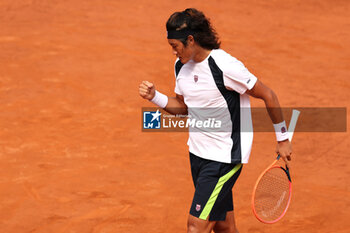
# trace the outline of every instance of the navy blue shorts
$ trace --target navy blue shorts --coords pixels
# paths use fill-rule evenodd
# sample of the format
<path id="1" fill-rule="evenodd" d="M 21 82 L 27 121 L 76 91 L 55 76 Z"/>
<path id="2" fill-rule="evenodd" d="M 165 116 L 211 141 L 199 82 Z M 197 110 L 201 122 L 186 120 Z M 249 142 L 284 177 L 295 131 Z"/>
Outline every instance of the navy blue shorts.
<path id="1" fill-rule="evenodd" d="M 204 220 L 215 221 L 224 221 L 226 218 L 226 213 L 233 210 L 233 204 L 232 189 L 242 170 L 242 164 L 230 164 L 213 161 L 201 158 L 191 153 L 190 154 L 190 159 L 193 182 L 195 187 L 195 191 L 190 211 L 191 215 Z"/>

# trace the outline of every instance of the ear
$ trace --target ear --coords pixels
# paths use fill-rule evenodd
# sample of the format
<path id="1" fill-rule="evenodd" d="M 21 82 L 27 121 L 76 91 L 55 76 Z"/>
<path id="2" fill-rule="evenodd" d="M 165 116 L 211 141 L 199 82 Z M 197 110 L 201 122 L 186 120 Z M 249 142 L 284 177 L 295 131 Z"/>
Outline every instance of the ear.
<path id="1" fill-rule="evenodd" d="M 187 43 L 193 45 L 194 45 L 195 41 L 193 35 L 189 35 L 187 39 Z"/>

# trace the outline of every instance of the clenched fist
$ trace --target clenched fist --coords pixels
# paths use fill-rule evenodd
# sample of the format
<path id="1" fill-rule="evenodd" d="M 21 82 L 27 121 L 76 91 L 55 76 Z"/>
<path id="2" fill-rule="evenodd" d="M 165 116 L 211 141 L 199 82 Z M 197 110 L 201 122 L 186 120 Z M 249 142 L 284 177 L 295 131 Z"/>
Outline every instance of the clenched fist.
<path id="1" fill-rule="evenodd" d="M 141 97 L 148 100 L 152 100 L 154 98 L 155 94 L 155 88 L 154 84 L 147 81 L 142 81 L 142 82 L 139 86 L 139 93 Z"/>

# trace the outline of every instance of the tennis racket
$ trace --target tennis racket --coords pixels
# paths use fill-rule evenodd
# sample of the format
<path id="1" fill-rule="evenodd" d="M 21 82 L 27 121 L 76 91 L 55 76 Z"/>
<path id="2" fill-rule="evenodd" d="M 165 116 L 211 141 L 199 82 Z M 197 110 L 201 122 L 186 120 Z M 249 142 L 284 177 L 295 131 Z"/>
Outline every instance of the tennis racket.
<path id="1" fill-rule="evenodd" d="M 288 166 L 284 167 L 276 165 L 281 155 L 278 155 L 276 160 L 260 175 L 256 183 L 253 191 L 252 200 L 252 208 L 254 214 L 258 220 L 264 223 L 271 224 L 276 222 L 280 220 L 286 213 L 289 206 L 291 200 L 292 190 L 292 186 L 291 179 Z M 292 116 L 288 130 L 289 134 L 289 140 L 291 141 L 300 112 L 297 110 L 293 110 Z"/>

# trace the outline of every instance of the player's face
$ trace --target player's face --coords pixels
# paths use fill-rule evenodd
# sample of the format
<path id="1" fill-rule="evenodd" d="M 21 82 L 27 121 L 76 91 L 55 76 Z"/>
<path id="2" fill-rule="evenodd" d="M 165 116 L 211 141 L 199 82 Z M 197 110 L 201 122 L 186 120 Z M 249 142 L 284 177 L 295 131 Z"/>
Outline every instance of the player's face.
<path id="1" fill-rule="evenodd" d="M 168 42 L 172 48 L 173 52 L 173 54 L 177 56 L 180 60 L 183 65 L 193 58 L 193 47 L 191 43 L 188 43 L 186 47 L 180 40 L 174 39 L 168 39 Z"/>

